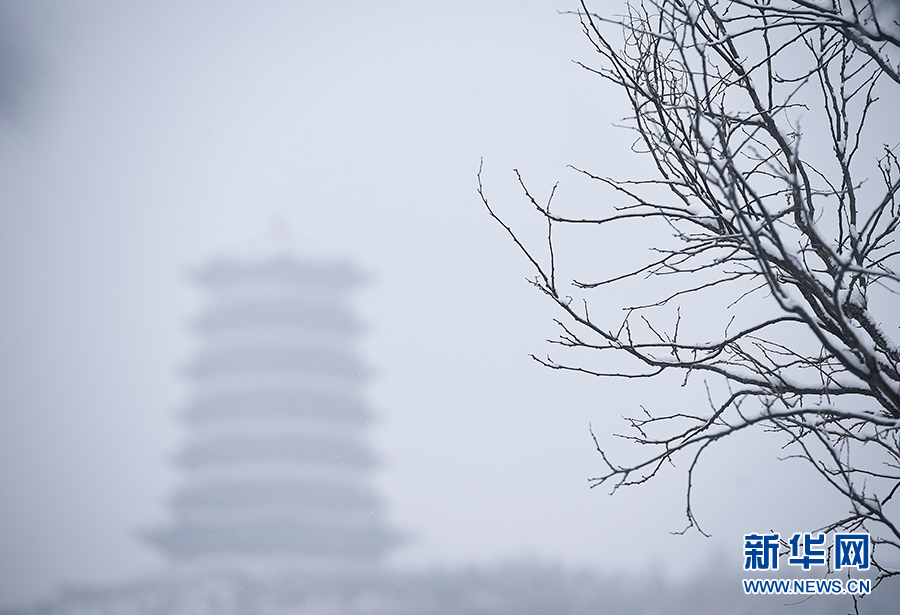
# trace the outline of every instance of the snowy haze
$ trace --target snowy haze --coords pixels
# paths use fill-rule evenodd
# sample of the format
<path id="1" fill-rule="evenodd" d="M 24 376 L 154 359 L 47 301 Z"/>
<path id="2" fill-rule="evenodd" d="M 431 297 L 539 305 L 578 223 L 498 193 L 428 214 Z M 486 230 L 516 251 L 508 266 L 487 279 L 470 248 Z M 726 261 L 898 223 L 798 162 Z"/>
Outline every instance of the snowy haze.
<path id="1" fill-rule="evenodd" d="M 408 537 L 389 559 L 397 567 L 479 565 L 525 558 L 608 571 L 664 570 L 678 578 L 718 557 L 728 571 L 741 566 L 741 534 L 752 531 L 808 531 L 823 521 L 821 489 L 808 487 L 792 464 L 774 462 L 778 441 L 743 438 L 712 452 L 697 473 L 696 514 L 713 537 L 670 535 L 684 526 L 684 468 L 667 469 L 657 482 L 611 497 L 586 485 L 601 469 L 588 426 L 618 453 L 635 452 L 612 441 L 611 434 L 625 429 L 619 415 L 703 403 L 701 393 L 675 380 L 636 384 L 601 381 L 542 369 L 527 354 L 547 354 L 545 339 L 555 335 L 552 306 L 525 281 L 533 273 L 477 199 L 476 174 L 483 156 L 486 194 L 532 238 L 541 238 L 511 172 L 515 166 L 542 196 L 560 179 L 559 201 L 590 205 L 596 194 L 566 164 L 614 175 L 640 165 L 628 153 L 632 136 L 612 126 L 626 114 L 620 96 L 571 61 L 593 59 L 576 17 L 557 14 L 572 7 L 564 2 L 364 2 L 3 2 L 4 35 L 13 47 L 0 66 L 15 65 L 14 104 L 0 122 L 0 499 L 0 607 L 33 602 L 66 585 L 109 585 L 158 571 L 166 561 L 136 535 L 167 522 L 166 500 L 179 479 L 172 462 L 184 434 L 176 416 L 189 391 L 183 369 L 196 349 L 188 324 L 204 303 L 186 275 L 213 257 L 276 254 L 349 258 L 365 271 L 369 280 L 354 302 L 367 331 L 359 350 L 374 374 L 366 393 L 378 420 L 370 439 L 382 462 L 377 478 L 391 523 Z M 640 234 L 602 248 L 612 258 L 636 253 Z"/>

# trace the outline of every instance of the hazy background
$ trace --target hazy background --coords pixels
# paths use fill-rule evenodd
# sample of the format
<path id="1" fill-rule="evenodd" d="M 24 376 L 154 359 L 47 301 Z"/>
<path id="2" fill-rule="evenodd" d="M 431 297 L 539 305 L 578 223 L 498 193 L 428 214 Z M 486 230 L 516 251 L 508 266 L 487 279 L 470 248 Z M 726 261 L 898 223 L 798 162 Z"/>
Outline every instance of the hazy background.
<path id="1" fill-rule="evenodd" d="M 280 245 L 299 255 L 348 257 L 371 276 L 355 303 L 368 329 L 360 350 L 375 374 L 367 391 L 379 419 L 371 439 L 383 462 L 378 479 L 393 525 L 410 536 L 390 561 L 402 567 L 483 564 L 527 558 L 604 570 L 661 571 L 681 578 L 718 556 L 723 569 L 741 570 L 741 534 L 751 531 L 808 531 L 824 518 L 825 500 L 786 463 L 774 463 L 777 442 L 748 437 L 712 452 L 698 472 L 696 514 L 713 537 L 669 535 L 684 526 L 684 469 L 667 469 L 657 482 L 610 497 L 586 484 L 601 468 L 587 428 L 620 452 L 609 434 L 625 429 L 619 415 L 703 403 L 695 389 L 679 389 L 679 382 L 617 383 L 552 372 L 533 363 L 527 353 L 546 354 L 554 310 L 524 279 L 533 273 L 481 205 L 474 188 L 481 156 L 488 196 L 532 238 L 540 235 L 510 171 L 517 166 L 541 196 L 560 179 L 559 202 L 590 204 L 597 194 L 565 166 L 569 163 L 611 175 L 635 169 L 629 135 L 611 125 L 626 115 L 619 95 L 570 61 L 593 60 L 576 17 L 557 14 L 573 2 L 353 2 L 0 2 L 0 105 L 0 518 L 0 608 L 47 598 L 61 584 L 114 584 L 159 570 L 165 561 L 135 534 L 166 522 L 165 499 L 178 479 L 171 460 L 183 434 L 176 413 L 188 396 L 182 369 L 195 347 L 187 324 L 203 303 L 185 274 L 214 256 L 274 253 Z M 642 239 L 638 234 L 603 249 L 626 256 Z"/>

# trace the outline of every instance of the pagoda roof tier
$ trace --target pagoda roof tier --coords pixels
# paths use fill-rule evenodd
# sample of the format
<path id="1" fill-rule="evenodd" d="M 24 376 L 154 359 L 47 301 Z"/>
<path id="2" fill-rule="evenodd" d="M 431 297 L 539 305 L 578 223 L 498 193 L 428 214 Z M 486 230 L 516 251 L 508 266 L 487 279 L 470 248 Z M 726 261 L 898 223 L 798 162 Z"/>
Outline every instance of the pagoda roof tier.
<path id="1" fill-rule="evenodd" d="M 270 416 L 297 417 L 316 419 L 326 419 L 333 422 L 349 422 L 364 423 L 371 418 L 370 413 L 358 397 L 336 390 L 312 390 L 304 388 L 287 388 L 279 389 L 267 388 L 258 390 L 241 390 L 195 398 L 183 412 L 184 419 L 191 424 L 228 419 L 250 418 Z"/>
<path id="2" fill-rule="evenodd" d="M 365 369 L 352 351 L 330 347 L 314 347 L 291 345 L 242 345 L 203 351 L 188 369 L 188 373 L 197 378 L 204 378 L 213 376 L 244 373 L 255 374 L 269 372 L 295 372 L 305 374 L 335 376 L 352 379 L 365 377 Z"/>
<path id="3" fill-rule="evenodd" d="M 223 479 L 188 485 L 176 493 L 171 502 L 174 509 L 195 507 L 209 509 L 264 505 L 277 505 L 290 504 L 298 507 L 298 515 L 302 515 L 304 510 L 315 511 L 331 511 L 378 510 L 379 502 L 371 490 L 356 481 L 319 481 L 302 478 L 282 477 L 260 477 L 246 478 L 242 477 L 232 480 Z"/>
<path id="4" fill-rule="evenodd" d="M 178 524 L 166 531 L 148 537 L 176 558 L 189 558 L 212 553 L 280 553 L 301 552 L 306 555 L 341 556 L 354 560 L 378 558 L 391 546 L 397 542 L 396 538 L 385 532 L 378 523 L 355 526 L 341 524 L 327 525 L 311 525 L 299 520 L 287 519 L 264 524 L 247 525 L 243 524 L 230 525 Z"/>
<path id="5" fill-rule="evenodd" d="M 270 283 L 288 287 L 346 289 L 360 284 L 364 279 L 360 272 L 347 261 L 301 261 L 288 256 L 282 256 L 271 259 L 254 262 L 242 260 L 216 259 L 205 267 L 193 273 L 192 278 L 200 284 L 212 288 L 222 288 Z"/>
<path id="6" fill-rule="evenodd" d="M 277 328 L 326 330 L 344 333 L 357 333 L 361 327 L 350 311 L 341 304 L 331 301 L 316 301 L 291 296 L 259 297 L 215 305 L 194 321 L 194 328 L 201 333 L 208 333 L 235 329 L 252 330 Z"/>
<path id="7" fill-rule="evenodd" d="M 291 462 L 300 464 L 335 465 L 361 468 L 372 467 L 375 459 L 364 442 L 348 437 L 316 437 L 294 434 L 270 434 L 264 435 L 235 435 L 190 443 L 176 458 L 181 467 L 190 468 L 230 463 Z"/>

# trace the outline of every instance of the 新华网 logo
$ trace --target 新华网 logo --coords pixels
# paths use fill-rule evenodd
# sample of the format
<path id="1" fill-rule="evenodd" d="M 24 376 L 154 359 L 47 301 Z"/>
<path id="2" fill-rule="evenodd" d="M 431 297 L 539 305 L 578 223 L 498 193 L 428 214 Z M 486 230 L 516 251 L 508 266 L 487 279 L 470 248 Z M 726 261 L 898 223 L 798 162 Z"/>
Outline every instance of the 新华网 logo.
<path id="1" fill-rule="evenodd" d="M 845 568 L 855 568 L 860 571 L 870 569 L 870 536 L 866 533 L 841 533 L 833 535 L 832 552 L 834 570 L 841 570 Z M 744 570 L 777 570 L 779 565 L 779 550 L 781 536 L 777 533 L 757 534 L 744 534 Z M 787 564 L 794 566 L 800 566 L 805 570 L 810 570 L 811 566 L 827 565 L 826 534 L 794 533 L 787 543 L 790 549 Z"/>

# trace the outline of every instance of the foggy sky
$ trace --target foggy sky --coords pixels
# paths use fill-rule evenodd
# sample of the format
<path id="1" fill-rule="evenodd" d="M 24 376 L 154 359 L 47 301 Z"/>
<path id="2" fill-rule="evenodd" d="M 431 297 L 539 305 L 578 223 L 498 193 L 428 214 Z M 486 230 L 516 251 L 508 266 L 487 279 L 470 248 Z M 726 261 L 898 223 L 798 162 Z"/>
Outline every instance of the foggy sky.
<path id="1" fill-rule="evenodd" d="M 31 77 L 17 81 L 28 108 L 3 122 L 0 137 L 0 349 L 0 608 L 46 597 L 61 584 L 110 584 L 158 571 L 165 561 L 136 534 L 167 521 L 165 501 L 179 478 L 172 463 L 184 432 L 176 417 L 189 389 L 183 370 L 197 346 L 187 324 L 204 302 L 186 274 L 213 257 L 289 253 L 353 259 L 370 278 L 354 302 L 367 330 L 359 351 L 374 374 L 366 392 L 378 419 L 371 438 L 382 464 L 377 477 L 391 524 L 410 536 L 389 561 L 396 566 L 469 565 L 528 558 L 602 570 L 661 568 L 678 577 L 717 556 L 730 571 L 741 566 L 741 534 L 753 531 L 810 531 L 835 501 L 795 465 L 775 462 L 779 441 L 746 436 L 711 452 L 698 472 L 695 513 L 713 537 L 670 535 L 684 527 L 684 468 L 667 469 L 657 482 L 610 497 L 586 485 L 601 470 L 588 425 L 618 453 L 630 453 L 610 435 L 623 430 L 622 414 L 703 403 L 701 391 L 672 380 L 649 384 L 602 381 L 544 370 L 527 356 L 550 351 L 544 340 L 555 335 L 552 306 L 526 282 L 529 267 L 483 209 L 474 188 L 481 157 L 487 195 L 531 237 L 540 237 L 511 173 L 517 167 L 543 196 L 559 180 L 558 200 L 591 204 L 597 193 L 565 165 L 617 173 L 645 164 L 628 156 L 632 136 L 614 126 L 626 113 L 621 97 L 571 61 L 593 59 L 576 17 L 557 14 L 566 2 L 345 3 L 91 2 L 4 3 Z M 607 250 L 624 256 L 639 248 L 639 235 Z"/>

